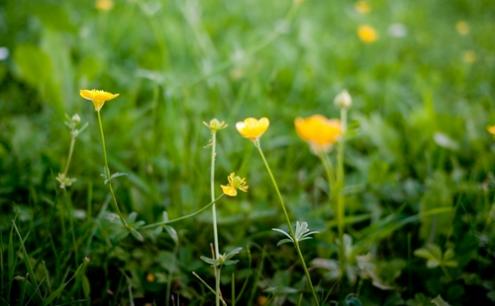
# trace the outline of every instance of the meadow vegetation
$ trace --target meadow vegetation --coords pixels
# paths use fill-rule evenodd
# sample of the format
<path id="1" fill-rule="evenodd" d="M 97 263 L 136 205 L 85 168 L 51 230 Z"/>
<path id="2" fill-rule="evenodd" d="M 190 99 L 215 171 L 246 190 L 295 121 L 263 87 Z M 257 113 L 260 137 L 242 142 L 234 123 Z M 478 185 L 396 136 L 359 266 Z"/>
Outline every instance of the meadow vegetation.
<path id="1" fill-rule="evenodd" d="M 309 0 L 260 1 L 140 0 L 2 0 L 0 6 L 0 305 L 434 305 L 489 305 L 495 303 L 495 107 L 495 7 L 492 0 L 393 0 L 341 1 Z"/>

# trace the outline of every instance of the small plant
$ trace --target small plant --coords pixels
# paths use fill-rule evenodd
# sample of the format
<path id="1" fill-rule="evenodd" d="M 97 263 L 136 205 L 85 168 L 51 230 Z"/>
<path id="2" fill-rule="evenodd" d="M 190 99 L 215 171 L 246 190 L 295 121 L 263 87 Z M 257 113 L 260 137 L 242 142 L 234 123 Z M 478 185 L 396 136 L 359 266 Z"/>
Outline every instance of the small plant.
<path id="1" fill-rule="evenodd" d="M 271 180 L 279 200 L 279 202 L 284 214 L 288 228 L 289 233 L 284 233 L 294 245 L 304 270 L 307 280 L 307 282 L 312 292 L 315 304 L 319 306 L 319 301 L 315 290 L 303 255 L 299 245 L 300 237 L 298 237 L 294 231 L 289 213 L 285 204 L 285 202 L 282 196 L 275 178 L 261 148 L 260 138 L 267 130 L 270 124 L 269 119 L 264 117 L 260 119 L 250 117 L 243 121 L 237 122 L 236 127 L 241 136 L 252 141 L 259 153 Z M 307 228 L 307 223 L 304 227 Z M 299 228 L 301 232 L 301 227 L 299 227 Z M 276 230 L 280 232 L 281 230 Z"/>
<path id="2" fill-rule="evenodd" d="M 347 126 L 347 112 L 352 104 L 352 98 L 346 90 L 337 95 L 334 101 L 336 106 L 340 108 L 340 120 L 334 119 L 328 119 L 322 115 L 314 115 L 307 118 L 296 118 L 295 123 L 296 131 L 300 138 L 308 143 L 312 152 L 319 157 L 325 170 L 327 176 L 329 197 L 331 203 L 335 203 L 334 207 L 334 211 L 337 221 L 340 270 L 340 275 L 343 276 L 346 270 L 346 260 L 344 236 L 345 232 L 345 204 L 344 189 L 345 179 L 344 164 L 345 134 Z M 338 141 L 337 156 L 337 169 L 335 170 L 328 155 Z"/>
<path id="3" fill-rule="evenodd" d="M 132 233 L 135 238 L 139 240 L 143 240 L 142 235 L 138 232 L 130 227 L 130 226 L 123 216 L 118 203 L 112 184 L 112 180 L 117 177 L 124 175 L 120 173 L 111 174 L 108 162 L 103 126 L 100 112 L 105 103 L 114 99 L 120 95 L 118 94 L 114 94 L 101 90 L 92 89 L 94 90 L 80 90 L 80 96 L 83 98 L 92 102 L 96 112 L 99 126 L 99 130 L 100 134 L 103 157 L 104 161 L 104 172 L 102 175 L 104 179 L 104 184 L 108 186 L 110 192 L 112 197 L 112 204 L 115 211 L 118 215 L 123 226 L 124 226 Z"/>
<path id="4" fill-rule="evenodd" d="M 68 128 L 70 132 L 71 138 L 67 160 L 63 172 L 59 173 L 56 178 L 59 184 L 60 188 L 65 190 L 66 188 L 71 186 L 76 180 L 76 178 L 70 177 L 69 178 L 68 173 L 71 163 L 77 137 L 87 128 L 88 124 L 84 123 L 81 127 L 81 120 L 79 114 L 75 114 L 70 118 L 67 114 L 65 124 Z"/>

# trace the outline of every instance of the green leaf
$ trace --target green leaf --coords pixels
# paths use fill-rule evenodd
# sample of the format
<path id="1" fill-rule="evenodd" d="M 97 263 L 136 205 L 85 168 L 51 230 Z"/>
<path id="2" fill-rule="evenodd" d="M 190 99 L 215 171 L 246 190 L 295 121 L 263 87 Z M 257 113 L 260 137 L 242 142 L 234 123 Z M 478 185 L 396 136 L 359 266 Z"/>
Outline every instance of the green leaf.
<path id="1" fill-rule="evenodd" d="M 89 298 L 91 290 L 89 281 L 86 275 L 83 275 L 81 281 L 82 281 L 82 285 L 83 291 L 85 298 Z"/>
<path id="2" fill-rule="evenodd" d="M 450 304 L 443 300 L 443 298 L 439 295 L 430 301 L 436 306 L 450 306 Z"/>

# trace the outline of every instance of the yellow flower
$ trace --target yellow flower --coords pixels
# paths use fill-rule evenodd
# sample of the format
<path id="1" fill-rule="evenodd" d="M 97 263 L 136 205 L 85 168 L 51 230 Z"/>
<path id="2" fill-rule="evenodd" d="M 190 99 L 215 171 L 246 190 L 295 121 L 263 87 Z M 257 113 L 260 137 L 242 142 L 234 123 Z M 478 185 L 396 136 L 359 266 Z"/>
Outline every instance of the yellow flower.
<path id="1" fill-rule="evenodd" d="M 240 190 L 244 192 L 247 192 L 248 188 L 248 186 L 245 178 L 242 178 L 238 176 L 235 176 L 235 173 L 231 173 L 228 177 L 228 185 L 221 185 L 222 190 L 224 194 L 228 196 L 235 197 L 237 194 L 237 190 Z"/>
<path id="2" fill-rule="evenodd" d="M 472 64 L 476 62 L 476 55 L 475 51 L 471 50 L 468 50 L 463 53 L 463 61 L 468 64 Z"/>
<path id="3" fill-rule="evenodd" d="M 343 132 L 341 124 L 339 120 L 331 120 L 321 115 L 314 115 L 306 118 L 296 118 L 294 123 L 295 123 L 296 132 L 300 138 L 309 143 L 312 151 L 317 154 L 329 151 L 333 145 L 341 138 Z"/>
<path id="4" fill-rule="evenodd" d="M 119 96 L 119 94 L 114 94 L 101 90 L 91 89 L 93 90 L 80 90 L 80 96 L 83 98 L 92 102 L 96 111 L 99 112 L 105 103 L 106 102 L 111 100 Z"/>
<path id="5" fill-rule="evenodd" d="M 368 25 L 360 25 L 358 29 L 357 34 L 360 40 L 364 42 L 365 43 L 371 43 L 375 42 L 378 38 L 378 34 L 374 28 Z"/>
<path id="6" fill-rule="evenodd" d="M 492 125 L 487 127 L 487 131 L 491 134 L 495 136 L 495 125 Z"/>
<path id="7" fill-rule="evenodd" d="M 154 274 L 150 272 L 150 273 L 147 274 L 146 277 L 147 282 L 151 283 L 155 282 L 156 278 Z"/>
<path id="8" fill-rule="evenodd" d="M 96 0 L 95 6 L 98 10 L 103 11 L 108 11 L 112 9 L 114 4 L 112 0 Z"/>
<path id="9" fill-rule="evenodd" d="M 242 136 L 251 140 L 254 141 L 258 139 L 265 133 L 268 128 L 270 123 L 268 118 L 265 117 L 258 119 L 250 117 L 242 121 L 236 123 L 236 128 L 241 135 Z"/>
<path id="10" fill-rule="evenodd" d="M 365 14 L 369 13 L 371 9 L 367 1 L 362 0 L 355 2 L 354 8 L 357 12 L 364 15 Z"/>
<path id="11" fill-rule="evenodd" d="M 465 21 L 461 20 L 456 23 L 456 29 L 459 34 L 463 36 L 464 36 L 468 35 L 470 31 L 469 24 Z"/>

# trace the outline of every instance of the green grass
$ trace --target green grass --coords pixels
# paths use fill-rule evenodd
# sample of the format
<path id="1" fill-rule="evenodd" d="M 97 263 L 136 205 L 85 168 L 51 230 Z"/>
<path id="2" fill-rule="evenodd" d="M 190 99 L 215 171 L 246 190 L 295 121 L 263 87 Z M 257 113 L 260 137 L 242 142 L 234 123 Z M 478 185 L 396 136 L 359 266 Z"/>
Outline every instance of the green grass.
<path id="1" fill-rule="evenodd" d="M 9 56 L 0 63 L 0 305 L 86 304 L 119 305 L 153 303 L 160 305 L 213 305 L 216 296 L 192 273 L 196 273 L 214 289 L 214 272 L 199 256 L 211 256 L 210 244 L 213 240 L 211 215 L 207 212 L 168 227 L 144 232 L 144 242 L 139 242 L 122 227 L 112 208 L 111 198 L 100 174 L 104 171 L 97 118 L 91 103 L 78 97 L 79 88 L 98 88 L 120 93 L 120 98 L 107 103 L 102 111 L 110 170 L 128 174 L 112 181 L 121 209 L 132 224 L 161 222 L 164 210 L 172 220 L 193 212 L 210 202 L 210 167 L 209 132 L 202 123 L 216 117 L 230 125 L 217 134 L 216 189 L 233 171 L 247 178 L 250 192 L 217 203 L 221 252 L 243 246 L 237 264 L 222 268 L 221 290 L 228 305 L 258 305 L 266 296 L 268 305 L 311 305 L 312 298 L 296 253 L 290 245 L 275 246 L 281 236 L 270 229 L 283 226 L 285 219 L 256 148 L 235 131 L 235 122 L 250 116 L 271 118 L 271 127 L 260 141 L 294 220 L 304 221 L 321 233 L 300 244 L 322 305 L 442 305 L 437 296 L 452 305 L 465 305 L 475 299 L 481 304 L 494 303 L 495 212 L 494 195 L 495 139 L 485 131 L 487 125 L 495 123 L 495 42 L 493 38 L 495 8 L 490 0 L 427 1 L 369 1 L 371 12 L 362 16 L 353 9 L 354 2 L 309 0 L 296 7 L 289 1 L 120 0 L 108 13 L 95 10 L 93 1 L 7 0 L 0 3 L 0 46 L 9 49 Z M 337 222 L 329 200 L 325 171 L 319 160 L 295 134 L 293 119 L 317 113 L 336 118 L 340 112 L 333 104 L 333 97 L 346 87 L 353 97 L 345 156 L 346 231 L 348 274 L 343 280 L 334 278 L 338 269 Z M 64 124 L 65 116 L 77 113 L 89 127 L 78 137 L 68 175 L 78 179 L 64 194 L 54 177 L 64 169 L 71 138 Z M 363 44 L 355 33 L 360 24 L 371 24 L 380 37 L 374 44 Z M 390 24 L 401 23 L 407 28 L 407 36 L 397 39 L 387 34 Z M 467 36 L 458 35 L 455 24 L 462 19 L 471 29 Z M 467 64 L 462 58 L 467 50 L 475 51 L 477 61 Z M 335 151 L 329 156 L 335 164 Z"/>

